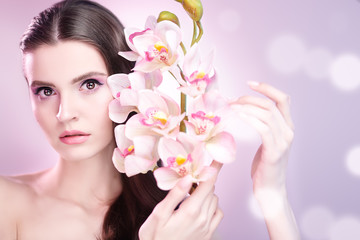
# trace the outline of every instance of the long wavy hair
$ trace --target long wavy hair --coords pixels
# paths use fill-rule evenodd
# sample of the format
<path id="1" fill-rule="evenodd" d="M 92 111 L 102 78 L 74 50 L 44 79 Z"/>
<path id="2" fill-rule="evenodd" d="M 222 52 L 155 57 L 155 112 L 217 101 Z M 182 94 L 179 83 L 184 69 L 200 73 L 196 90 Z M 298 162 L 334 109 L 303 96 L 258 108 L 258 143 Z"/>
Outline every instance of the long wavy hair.
<path id="1" fill-rule="evenodd" d="M 101 54 L 105 62 L 109 74 L 120 73 L 130 73 L 134 65 L 117 54 L 120 51 L 129 50 L 124 37 L 124 27 L 115 15 L 110 11 L 98 3 L 86 0 L 66 0 L 55 4 L 49 8 L 41 12 L 38 16 L 34 17 L 28 28 L 22 37 L 20 44 L 20 48 L 24 54 L 33 51 L 42 45 L 55 45 L 58 41 L 73 40 L 83 42 L 94 46 Z M 129 178 L 125 175 L 120 173 L 123 187 L 121 194 L 113 201 L 104 218 L 102 231 L 101 235 L 96 237 L 105 240 L 110 240 L 117 239 L 128 240 L 138 239 L 138 232 L 140 227 L 152 211 L 156 204 L 166 196 L 167 192 L 160 190 L 157 186 L 154 178 L 152 172 L 147 173 L 134 176 Z"/>

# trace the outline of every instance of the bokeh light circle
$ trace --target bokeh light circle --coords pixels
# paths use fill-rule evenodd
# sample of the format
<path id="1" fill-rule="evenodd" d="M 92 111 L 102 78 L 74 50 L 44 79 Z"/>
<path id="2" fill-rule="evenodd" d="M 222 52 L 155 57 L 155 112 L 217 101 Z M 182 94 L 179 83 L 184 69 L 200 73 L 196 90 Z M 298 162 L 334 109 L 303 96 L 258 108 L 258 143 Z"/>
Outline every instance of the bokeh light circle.
<path id="1" fill-rule="evenodd" d="M 302 40 L 298 37 L 294 35 L 287 34 L 285 35 L 281 35 L 277 37 L 270 43 L 267 54 L 268 60 L 272 68 L 276 71 L 283 74 L 291 74 L 296 72 L 302 68 L 306 54 L 306 49 L 305 45 Z"/>
<path id="2" fill-rule="evenodd" d="M 349 171 L 356 176 L 359 176 L 360 178 L 360 145 L 354 147 L 349 150 L 346 156 L 346 165 Z"/>
<path id="3" fill-rule="evenodd" d="M 329 240 L 359 240 L 360 238 L 360 220 L 352 216 L 347 216 L 341 218 L 334 223 L 330 231 L 330 236 Z"/>
<path id="4" fill-rule="evenodd" d="M 353 54 L 343 54 L 335 59 L 331 65 L 330 71 L 332 83 L 334 84 L 334 86 L 341 90 L 350 91 L 360 87 L 360 58 Z"/>

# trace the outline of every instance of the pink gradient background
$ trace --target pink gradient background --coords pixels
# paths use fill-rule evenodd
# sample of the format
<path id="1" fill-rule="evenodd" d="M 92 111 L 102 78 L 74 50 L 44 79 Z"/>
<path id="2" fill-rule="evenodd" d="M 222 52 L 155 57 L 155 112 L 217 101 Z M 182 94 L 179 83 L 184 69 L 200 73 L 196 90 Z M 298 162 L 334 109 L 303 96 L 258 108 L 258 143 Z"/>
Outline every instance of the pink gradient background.
<path id="1" fill-rule="evenodd" d="M 318 79 L 310 77 L 303 68 L 285 73 L 278 70 L 270 63 L 268 55 L 269 46 L 273 40 L 287 33 L 301 40 L 306 49 L 323 48 L 335 58 L 344 53 L 360 56 L 360 3 L 355 0 L 293 0 L 254 1 L 248 0 L 227 0 L 217 1 L 203 0 L 204 8 L 203 24 L 205 29 L 203 41 L 206 49 L 216 46 L 216 66 L 219 77 L 221 92 L 232 97 L 251 93 L 245 82 L 251 80 L 268 82 L 289 94 L 291 98 L 292 115 L 297 130 L 288 167 L 288 196 L 298 220 L 303 239 L 324 239 L 339 240 L 343 230 L 335 223 L 346 216 L 351 217 L 356 223 L 360 223 L 360 196 L 358 192 L 360 177 L 350 173 L 346 166 L 346 155 L 352 147 L 360 145 L 360 114 L 359 110 L 360 96 L 360 87 L 345 91 L 337 87 L 328 75 Z M 1 1 L 0 20 L 1 43 L 0 48 L 1 83 L 0 104 L 1 121 L 0 136 L 0 175 L 20 174 L 39 170 L 50 167 L 55 163 L 57 156 L 47 142 L 32 114 L 26 83 L 22 75 L 21 66 L 21 55 L 17 45 L 31 18 L 56 1 L 50 0 L 29 1 L 25 0 L 13 0 L 5 3 Z M 241 123 L 240 126 L 232 128 L 238 140 L 238 150 L 237 161 L 223 168 L 216 187 L 225 216 L 214 239 L 268 239 L 265 223 L 252 213 L 249 203 L 252 190 L 250 175 L 251 160 L 260 142 L 259 137 Z M 191 23 L 184 14 L 179 4 L 170 0 L 134 0 L 130 1 L 118 0 L 100 0 L 99 2 L 112 10 L 126 26 L 142 27 L 148 14 L 156 15 L 162 10 L 169 10 L 178 14 L 183 26 L 190 27 Z M 310 229 L 309 225 L 314 225 L 306 217 L 314 207 L 325 209 L 332 214 L 333 218 L 318 219 L 332 222 L 325 226 L 315 226 L 315 231 Z M 353 237 L 360 233 L 354 228 L 349 230 Z M 323 233 L 315 233 L 323 227 Z M 335 230 L 341 231 L 337 236 Z M 190 31 L 186 33 L 190 38 Z"/>

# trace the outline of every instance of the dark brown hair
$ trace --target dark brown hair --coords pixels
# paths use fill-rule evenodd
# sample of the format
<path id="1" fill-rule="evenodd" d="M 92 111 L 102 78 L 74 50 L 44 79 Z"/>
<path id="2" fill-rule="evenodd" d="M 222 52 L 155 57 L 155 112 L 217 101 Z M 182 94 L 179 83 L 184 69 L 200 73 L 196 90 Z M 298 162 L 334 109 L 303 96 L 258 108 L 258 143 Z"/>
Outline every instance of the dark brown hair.
<path id="1" fill-rule="evenodd" d="M 22 38 L 20 43 L 20 47 L 23 53 L 31 52 L 43 44 L 54 45 L 59 41 L 72 40 L 84 42 L 93 46 L 100 52 L 106 64 L 109 74 L 120 73 L 129 73 L 133 67 L 133 63 L 122 58 L 117 54 L 119 50 L 124 51 L 129 50 L 126 43 L 123 31 L 123 26 L 113 13 L 99 4 L 88 0 L 66 0 L 56 4 L 42 12 L 34 18 Z M 100 238 L 104 240 L 120 239 L 124 240 L 129 239 L 129 240 L 138 239 L 138 231 L 140 227 L 152 211 L 156 204 L 166 196 L 166 192 L 160 190 L 157 186 L 151 171 L 146 174 L 142 174 L 129 178 L 125 175 L 121 174 L 123 188 L 122 192 L 109 208 L 105 216 L 103 224 L 103 229 Z"/>

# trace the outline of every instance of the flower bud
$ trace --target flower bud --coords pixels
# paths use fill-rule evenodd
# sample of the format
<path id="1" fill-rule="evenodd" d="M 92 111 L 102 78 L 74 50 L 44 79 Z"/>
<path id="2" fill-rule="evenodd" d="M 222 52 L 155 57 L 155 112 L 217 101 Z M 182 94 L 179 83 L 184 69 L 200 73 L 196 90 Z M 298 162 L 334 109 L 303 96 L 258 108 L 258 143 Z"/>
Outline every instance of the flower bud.
<path id="1" fill-rule="evenodd" d="M 198 22 L 202 17 L 203 13 L 203 9 L 202 5 L 201 0 L 182 0 L 182 3 L 183 7 L 191 18 L 195 21 Z"/>
<path id="2" fill-rule="evenodd" d="M 176 24 L 180 27 L 180 23 L 178 17 L 174 14 L 168 11 L 161 11 L 157 19 L 157 22 L 161 22 L 162 21 L 167 20 L 171 21 Z"/>

